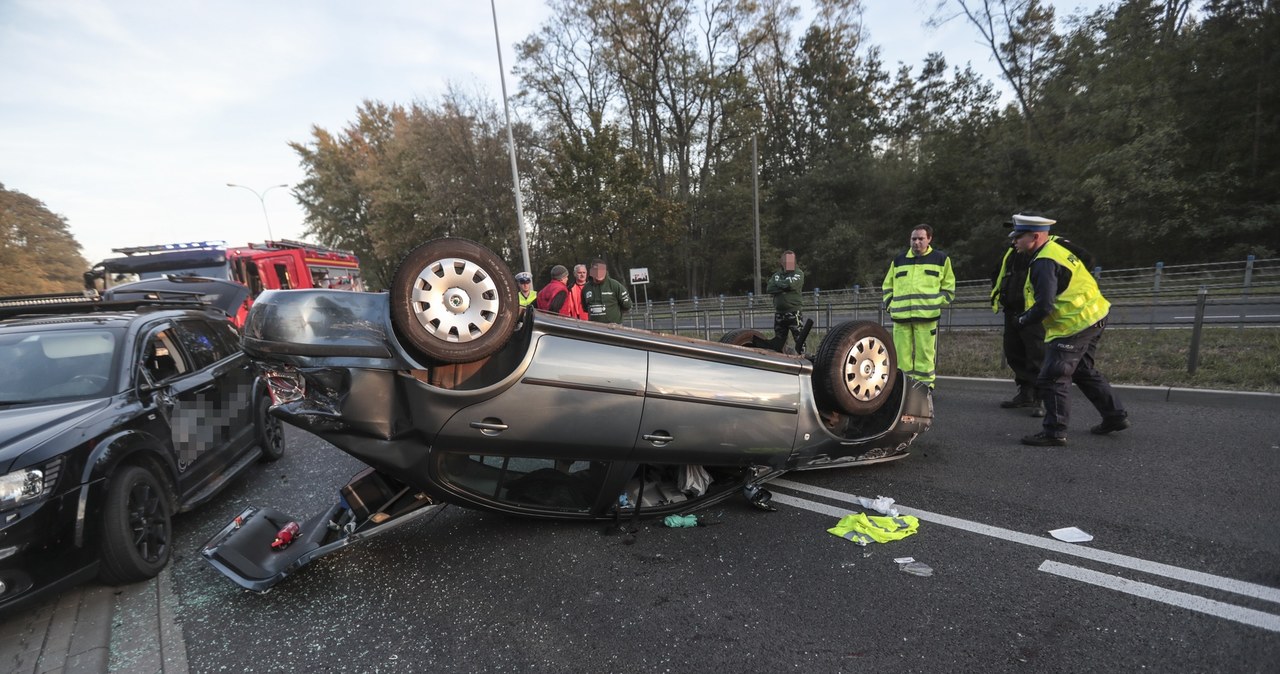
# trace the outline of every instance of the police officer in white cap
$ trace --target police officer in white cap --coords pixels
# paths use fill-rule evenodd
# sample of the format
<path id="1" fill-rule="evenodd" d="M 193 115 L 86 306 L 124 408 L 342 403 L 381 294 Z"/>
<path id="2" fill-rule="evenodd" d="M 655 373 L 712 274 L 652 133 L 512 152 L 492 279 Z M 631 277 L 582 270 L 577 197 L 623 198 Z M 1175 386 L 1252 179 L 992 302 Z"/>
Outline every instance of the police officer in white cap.
<path id="1" fill-rule="evenodd" d="M 1091 433 L 1103 435 L 1130 427 L 1127 413 L 1115 395 L 1108 381 L 1094 366 L 1096 350 L 1104 329 L 1110 306 L 1083 261 L 1068 249 L 1050 238 L 1049 231 L 1055 221 L 1039 216 L 1018 214 L 1013 216 L 1013 230 L 1010 234 L 1017 252 L 1030 254 L 1032 259 L 1024 289 L 1026 310 L 1018 318 L 1020 326 L 1043 323 L 1045 331 L 1046 353 L 1036 384 L 1037 391 L 1046 406 L 1042 432 L 1022 438 L 1021 443 L 1034 446 L 1061 446 L 1066 444 L 1070 410 L 1070 385 L 1074 382 L 1102 415 L 1102 423 L 1091 427 Z"/>

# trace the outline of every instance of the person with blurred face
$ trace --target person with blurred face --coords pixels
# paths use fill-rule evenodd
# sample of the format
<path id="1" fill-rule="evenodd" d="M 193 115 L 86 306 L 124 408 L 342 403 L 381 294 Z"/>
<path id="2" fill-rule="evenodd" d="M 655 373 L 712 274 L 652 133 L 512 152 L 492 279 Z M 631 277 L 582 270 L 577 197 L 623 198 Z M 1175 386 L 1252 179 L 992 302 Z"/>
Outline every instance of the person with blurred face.
<path id="1" fill-rule="evenodd" d="M 607 266 L 603 259 L 597 258 L 591 261 L 588 277 L 581 291 L 583 308 L 592 322 L 621 323 L 623 314 L 633 306 L 628 292 L 623 284 L 608 276 Z"/>
<path id="2" fill-rule="evenodd" d="M 795 348 L 797 353 L 804 354 L 804 344 L 800 341 L 801 335 L 800 325 L 803 300 L 802 294 L 804 278 L 803 272 L 797 268 L 795 251 L 788 250 L 783 252 L 780 258 L 780 268 L 769 279 L 765 292 L 773 297 L 775 313 L 774 337 L 770 345 L 774 350 L 782 351 L 789 336 L 795 339 Z"/>

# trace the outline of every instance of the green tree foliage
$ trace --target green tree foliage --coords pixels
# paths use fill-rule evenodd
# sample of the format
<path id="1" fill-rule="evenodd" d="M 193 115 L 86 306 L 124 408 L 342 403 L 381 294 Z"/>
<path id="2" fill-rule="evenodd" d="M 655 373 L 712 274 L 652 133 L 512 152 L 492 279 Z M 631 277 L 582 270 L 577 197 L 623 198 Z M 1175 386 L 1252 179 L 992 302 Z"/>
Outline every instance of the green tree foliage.
<path id="1" fill-rule="evenodd" d="M 1060 221 L 1057 230 L 1090 249 L 1104 267 L 1275 257 L 1280 249 L 1280 32 L 1275 0 L 1127 0 L 1063 20 L 1045 0 L 939 0 L 940 16 L 965 22 L 988 47 L 1009 93 L 1005 100 L 968 66 L 953 67 L 939 54 L 888 73 L 862 23 L 860 0 L 810 0 L 812 21 L 803 26 L 794 0 L 552 0 L 553 17 L 518 46 L 519 106 L 531 122 L 516 129 L 535 271 L 604 255 L 619 276 L 631 265 L 650 268 L 652 299 L 746 292 L 755 284 L 752 181 L 759 179 L 762 266 L 767 274 L 781 249 L 796 250 L 811 288 L 874 287 L 916 223 L 931 223 L 961 278 L 985 278 L 1005 245 L 1003 222 L 1016 211 L 1037 210 Z M 348 127 L 336 134 L 315 128 L 311 142 L 294 144 L 309 174 L 300 190 L 312 232 L 325 243 L 355 249 L 381 279 L 405 249 L 431 236 L 456 235 L 479 239 L 513 260 L 517 238 L 504 136 L 493 106 L 452 92 L 440 102 L 408 106 L 366 102 Z M 758 173 L 753 170 L 753 139 L 758 147 Z"/>
<path id="2" fill-rule="evenodd" d="M 83 289 L 83 272 L 89 265 L 81 253 L 81 247 L 70 233 L 65 218 L 52 212 L 40 201 L 20 192 L 7 189 L 0 183 L 0 294 L 31 294 L 79 291 Z"/>
<path id="3" fill-rule="evenodd" d="M 291 143 L 306 171 L 306 178 L 296 189 L 307 215 L 308 233 L 327 245 L 351 249 L 358 254 L 373 286 L 385 285 L 401 257 L 417 244 L 436 237 L 451 236 L 469 238 L 490 247 L 512 262 L 520 259 L 509 159 L 506 149 L 505 127 L 493 103 L 451 91 L 438 104 L 416 103 L 408 107 L 366 101 L 357 112 L 357 119 L 338 135 L 314 127 L 311 143 Z M 520 128 L 520 141 L 528 139 L 528 128 Z"/>

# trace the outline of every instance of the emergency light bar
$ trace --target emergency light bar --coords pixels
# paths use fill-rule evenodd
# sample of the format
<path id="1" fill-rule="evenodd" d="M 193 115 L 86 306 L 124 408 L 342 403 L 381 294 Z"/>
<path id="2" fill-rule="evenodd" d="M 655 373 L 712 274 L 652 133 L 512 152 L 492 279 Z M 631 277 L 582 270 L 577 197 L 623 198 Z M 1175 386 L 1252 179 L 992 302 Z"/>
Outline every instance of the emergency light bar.
<path id="1" fill-rule="evenodd" d="M 177 243 L 119 248 L 113 248 L 112 251 L 126 255 L 133 255 L 139 253 L 152 253 L 185 250 L 220 250 L 225 248 L 225 241 L 201 241 L 197 242 Z"/>

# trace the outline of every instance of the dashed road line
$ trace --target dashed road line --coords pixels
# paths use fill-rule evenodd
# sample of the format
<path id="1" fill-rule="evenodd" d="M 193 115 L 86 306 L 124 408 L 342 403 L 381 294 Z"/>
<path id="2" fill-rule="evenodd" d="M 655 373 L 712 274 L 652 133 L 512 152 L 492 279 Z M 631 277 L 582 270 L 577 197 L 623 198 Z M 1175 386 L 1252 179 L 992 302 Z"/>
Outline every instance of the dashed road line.
<path id="1" fill-rule="evenodd" d="M 1237 594 L 1280 604 L 1280 589 L 1224 577 L 1073 544 L 931 512 L 895 504 L 901 514 L 913 515 L 920 520 L 1072 556 Z M 769 486 L 789 489 L 860 506 L 855 495 L 800 483 L 784 479 L 770 481 Z M 840 517 L 849 514 L 847 510 L 775 493 L 774 501 L 824 514 Z"/>
<path id="2" fill-rule="evenodd" d="M 1037 569 L 1047 573 L 1147 599 L 1280 633 L 1280 616 L 1161 587 L 1067 564 L 1046 560 Z"/>

